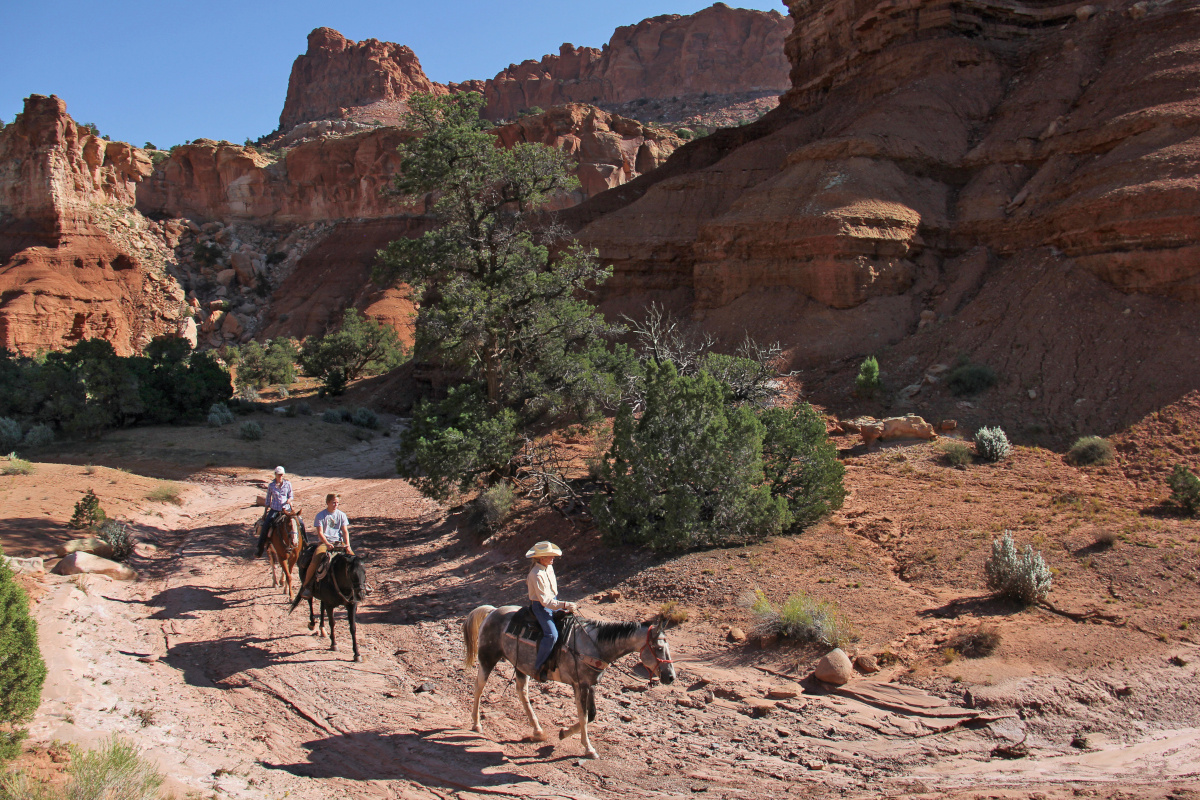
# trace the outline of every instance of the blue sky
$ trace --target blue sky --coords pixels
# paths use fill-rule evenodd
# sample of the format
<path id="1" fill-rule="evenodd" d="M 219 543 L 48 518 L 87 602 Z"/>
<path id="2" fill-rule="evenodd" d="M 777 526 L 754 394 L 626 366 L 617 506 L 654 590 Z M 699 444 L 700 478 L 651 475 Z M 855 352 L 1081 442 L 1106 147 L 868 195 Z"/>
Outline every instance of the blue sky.
<path id="1" fill-rule="evenodd" d="M 608 41 L 614 28 L 660 14 L 689 14 L 711 5 L 711 0 L 609 0 L 603 2 L 439 0 L 362 0 L 263 2 L 257 0 L 202 2 L 127 0 L 1 0 L 0 11 L 0 119 L 10 123 L 29 94 L 58 94 L 76 121 L 96 123 L 103 134 L 140 145 L 147 140 L 164 147 L 201 137 L 239 142 L 267 134 L 277 126 L 293 59 L 307 48 L 306 36 L 314 27 L 331 26 L 353 40 L 373 38 L 407 44 L 415 50 L 428 76 L 441 83 L 491 77 L 509 64 L 555 52 L 562 42 L 599 47 Z M 788 13 L 781 0 L 730 0 L 729 5 Z"/>

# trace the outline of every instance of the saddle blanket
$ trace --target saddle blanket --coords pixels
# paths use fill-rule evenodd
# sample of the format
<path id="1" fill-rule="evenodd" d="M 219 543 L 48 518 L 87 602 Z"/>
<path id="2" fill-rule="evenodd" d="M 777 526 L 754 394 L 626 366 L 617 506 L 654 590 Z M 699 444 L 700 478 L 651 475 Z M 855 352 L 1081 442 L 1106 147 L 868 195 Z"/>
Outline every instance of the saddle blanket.
<path id="1" fill-rule="evenodd" d="M 504 632 L 504 636 L 516 640 L 519 644 L 532 647 L 535 651 L 544 633 L 531 608 L 527 606 L 514 614 Z M 559 633 L 559 635 L 546 663 L 553 669 L 556 665 L 559 652 L 569 637 L 568 633 L 575 623 L 575 616 L 561 610 L 552 613 L 552 618 Z"/>

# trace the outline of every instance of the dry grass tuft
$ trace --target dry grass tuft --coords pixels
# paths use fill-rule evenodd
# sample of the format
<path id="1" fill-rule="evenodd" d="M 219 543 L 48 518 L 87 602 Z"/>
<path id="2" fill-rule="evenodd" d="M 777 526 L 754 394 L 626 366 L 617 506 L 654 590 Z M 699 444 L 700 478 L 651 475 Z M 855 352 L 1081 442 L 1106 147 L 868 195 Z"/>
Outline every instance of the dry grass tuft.
<path id="1" fill-rule="evenodd" d="M 980 658 L 991 655 L 1000 644 L 1001 636 L 997 627 L 981 623 L 976 629 L 959 633 L 953 637 L 947 650 L 951 650 L 966 658 Z"/>

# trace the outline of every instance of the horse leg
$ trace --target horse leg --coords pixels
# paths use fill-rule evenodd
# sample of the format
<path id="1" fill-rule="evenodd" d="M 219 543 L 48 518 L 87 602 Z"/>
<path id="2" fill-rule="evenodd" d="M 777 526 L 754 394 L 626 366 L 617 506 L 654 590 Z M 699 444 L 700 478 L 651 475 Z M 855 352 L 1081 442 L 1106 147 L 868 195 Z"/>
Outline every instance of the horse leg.
<path id="1" fill-rule="evenodd" d="M 586 684 L 581 684 L 576 687 L 576 702 L 579 716 L 578 725 L 585 758 L 598 758 L 598 753 L 591 744 L 588 730 L 588 722 L 593 700 L 594 687 Z"/>
<path id="2" fill-rule="evenodd" d="M 357 643 L 356 632 L 356 604 L 351 604 L 347 606 L 348 622 L 352 639 L 353 661 L 357 662 L 361 662 L 362 660 Z"/>
<path id="3" fill-rule="evenodd" d="M 480 709 L 480 703 L 482 694 L 489 677 L 497 662 L 480 656 L 478 663 L 472 705 L 470 730 L 477 733 L 482 733 Z"/>
<path id="4" fill-rule="evenodd" d="M 311 595 L 308 599 L 309 613 L 309 618 L 308 629 L 315 632 L 313 635 L 322 635 L 314 630 L 316 623 L 314 615 L 313 602 Z M 322 632 L 323 630 L 323 618 L 324 610 L 322 607 Z"/>
<path id="5" fill-rule="evenodd" d="M 278 584 L 276 580 L 276 575 L 275 570 L 276 562 L 274 549 L 269 541 L 267 555 L 271 570 L 272 588 L 275 588 Z"/>
<path id="6" fill-rule="evenodd" d="M 331 643 L 329 649 L 332 651 L 336 651 L 337 647 L 334 628 L 334 617 L 335 607 L 331 605 L 328 606 L 329 622 L 329 631 Z"/>
<path id="7" fill-rule="evenodd" d="M 545 742 L 547 737 L 532 707 L 528 694 L 528 685 L 529 677 L 520 671 L 516 669 L 516 690 L 523 709 L 533 728 L 532 740 L 536 742 Z M 480 685 L 476 697 L 482 688 Z"/>

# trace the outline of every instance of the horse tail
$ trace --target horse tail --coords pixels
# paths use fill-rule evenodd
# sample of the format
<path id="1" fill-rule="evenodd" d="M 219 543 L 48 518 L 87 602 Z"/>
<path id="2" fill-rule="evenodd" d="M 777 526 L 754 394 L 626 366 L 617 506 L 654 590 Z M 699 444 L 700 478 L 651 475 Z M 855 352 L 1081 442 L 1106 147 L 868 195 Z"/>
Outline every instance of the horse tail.
<path id="1" fill-rule="evenodd" d="M 463 668 L 470 669 L 475 666 L 478 648 L 479 631 L 488 614 L 495 610 L 495 606 L 483 605 L 470 612 L 463 624 L 463 631 L 466 654 Z"/>

